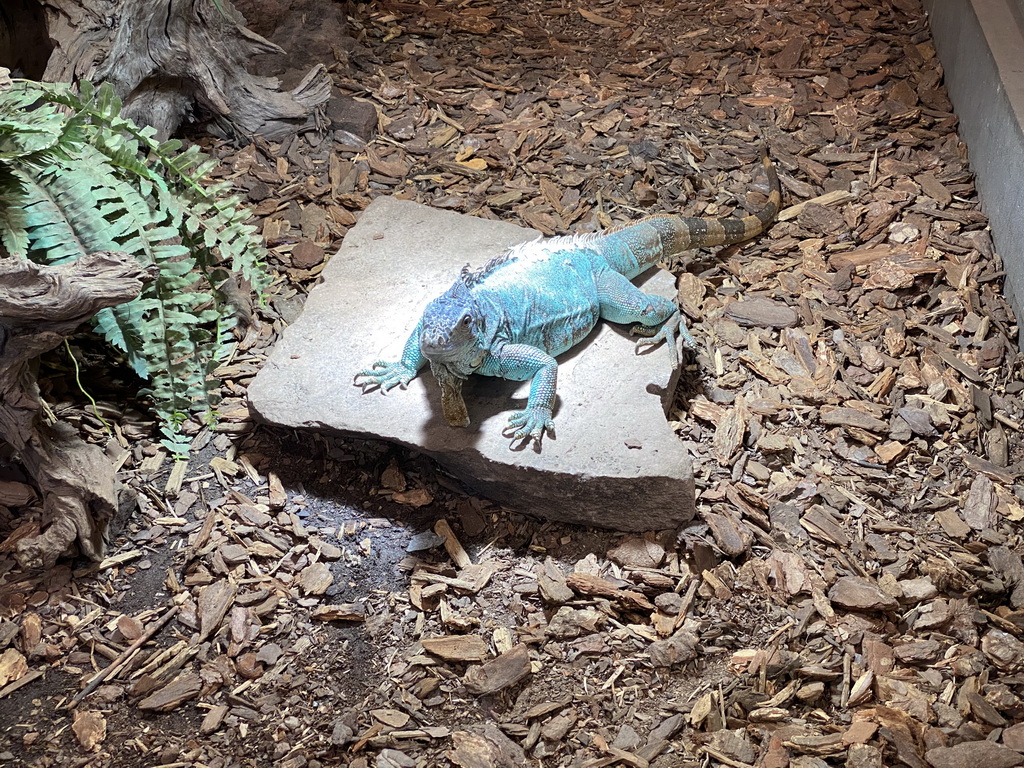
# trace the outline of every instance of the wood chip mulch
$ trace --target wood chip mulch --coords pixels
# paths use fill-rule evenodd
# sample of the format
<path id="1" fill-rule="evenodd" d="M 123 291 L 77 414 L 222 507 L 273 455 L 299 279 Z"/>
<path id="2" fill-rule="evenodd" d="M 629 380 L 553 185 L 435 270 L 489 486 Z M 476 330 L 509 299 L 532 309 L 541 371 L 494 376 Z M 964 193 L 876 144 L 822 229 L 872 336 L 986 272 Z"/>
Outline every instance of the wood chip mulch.
<path id="1" fill-rule="evenodd" d="M 38 527 L 38 501 L 9 461 L 0 471 L 0 759 L 4 765 L 369 767 L 654 766 L 994 768 L 1024 764 L 1024 604 L 1021 363 L 1016 320 L 1000 292 L 1002 277 L 921 7 L 916 0 L 793 0 L 770 4 L 690 2 L 390 2 L 351 7 L 349 46 L 339 46 L 332 72 L 340 91 L 378 109 L 379 134 L 365 147 L 348 130 L 238 148 L 206 142 L 254 208 L 272 254 L 275 284 L 222 369 L 224 402 L 214 427 L 192 424 L 194 457 L 176 465 L 159 449 L 144 413 L 101 391 L 99 411 L 115 430 L 109 436 L 58 368 L 43 378 L 55 413 L 105 447 L 138 500 L 104 564 L 65 563 L 43 574 L 20 571 L 8 557 L 14 541 Z M 376 195 L 394 194 L 473 215 L 511 220 L 551 234 L 587 231 L 661 212 L 717 216 L 760 208 L 766 190 L 755 159 L 763 137 L 780 172 L 786 207 L 766 237 L 716 253 L 687 253 L 675 263 L 680 301 L 699 344 L 670 421 L 694 457 L 699 495 L 698 520 L 681 530 L 626 536 L 534 521 L 468 496 L 421 457 L 389 446 L 256 430 L 248 416 L 244 389 L 360 211 Z"/>

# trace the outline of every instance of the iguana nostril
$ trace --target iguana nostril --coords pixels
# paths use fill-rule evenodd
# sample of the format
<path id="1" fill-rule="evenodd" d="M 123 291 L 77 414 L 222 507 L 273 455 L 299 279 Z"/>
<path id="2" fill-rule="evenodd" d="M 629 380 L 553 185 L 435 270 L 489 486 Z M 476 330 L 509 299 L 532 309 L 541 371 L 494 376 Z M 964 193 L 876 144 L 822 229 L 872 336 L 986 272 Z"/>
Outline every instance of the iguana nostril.
<path id="1" fill-rule="evenodd" d="M 447 345 L 447 339 L 440 333 L 424 333 L 421 339 L 421 345 L 426 349 L 440 349 Z"/>

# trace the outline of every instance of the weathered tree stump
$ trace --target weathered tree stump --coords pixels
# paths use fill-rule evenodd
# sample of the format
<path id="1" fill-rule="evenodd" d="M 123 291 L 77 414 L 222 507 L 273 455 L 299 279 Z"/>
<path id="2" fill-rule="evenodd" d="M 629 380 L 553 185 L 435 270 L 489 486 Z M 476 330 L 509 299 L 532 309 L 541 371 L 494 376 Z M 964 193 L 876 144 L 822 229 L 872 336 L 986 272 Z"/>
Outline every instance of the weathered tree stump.
<path id="1" fill-rule="evenodd" d="M 331 97 L 331 81 L 323 64 L 316 65 L 291 92 L 281 92 L 277 79 L 260 77 L 247 72 L 246 64 L 253 55 L 286 51 L 245 27 L 245 20 L 227 0 L 154 0 L 39 0 L 46 12 L 46 27 L 54 48 L 42 79 L 49 81 L 108 81 L 125 103 L 124 114 L 140 124 L 154 125 L 160 138 L 169 137 L 186 118 L 198 110 L 210 114 L 214 126 L 229 137 L 247 138 L 257 134 L 276 140 L 323 122 L 317 108 Z"/>
<path id="2" fill-rule="evenodd" d="M 97 561 L 103 557 L 107 527 L 117 508 L 116 477 L 111 463 L 99 447 L 86 443 L 66 424 L 46 425 L 40 417 L 42 408 L 34 363 L 39 356 L 57 346 L 80 325 L 101 309 L 135 299 L 151 276 L 128 254 L 100 252 L 60 266 L 48 267 L 0 253 L 0 438 L 10 444 L 35 482 L 44 503 L 41 533 L 18 540 L 14 554 L 25 567 L 49 567 L 77 542 L 82 554 Z"/>

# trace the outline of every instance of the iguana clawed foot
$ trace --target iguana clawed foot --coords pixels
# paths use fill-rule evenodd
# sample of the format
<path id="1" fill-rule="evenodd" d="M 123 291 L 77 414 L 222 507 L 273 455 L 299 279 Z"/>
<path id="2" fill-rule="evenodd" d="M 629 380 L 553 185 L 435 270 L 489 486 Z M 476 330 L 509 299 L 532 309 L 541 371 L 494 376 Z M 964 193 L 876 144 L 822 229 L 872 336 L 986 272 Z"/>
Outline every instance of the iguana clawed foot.
<path id="1" fill-rule="evenodd" d="M 364 392 L 378 386 L 382 392 L 387 392 L 399 385 L 404 390 L 417 373 L 416 369 L 411 369 L 399 362 L 375 361 L 370 368 L 359 371 L 354 378 L 354 384 L 363 388 Z M 360 377 L 366 381 L 359 381 Z"/>
<path id="2" fill-rule="evenodd" d="M 555 437 L 554 425 L 551 409 L 544 407 L 528 407 L 524 410 L 514 413 L 509 419 L 508 425 L 504 431 L 506 438 L 512 432 L 511 439 L 515 441 L 532 439 L 539 445 L 546 430 L 551 437 Z"/>
<path id="3" fill-rule="evenodd" d="M 647 346 L 654 346 L 664 341 L 669 350 L 673 369 L 680 367 L 680 358 L 677 341 L 677 336 L 682 339 L 684 345 L 692 349 L 698 345 L 690 333 L 680 313 L 676 312 L 667 319 L 659 329 L 648 336 L 637 341 L 636 346 L 638 351 Z M 635 326 L 630 331 L 631 335 L 644 334 L 650 330 L 643 326 Z"/>

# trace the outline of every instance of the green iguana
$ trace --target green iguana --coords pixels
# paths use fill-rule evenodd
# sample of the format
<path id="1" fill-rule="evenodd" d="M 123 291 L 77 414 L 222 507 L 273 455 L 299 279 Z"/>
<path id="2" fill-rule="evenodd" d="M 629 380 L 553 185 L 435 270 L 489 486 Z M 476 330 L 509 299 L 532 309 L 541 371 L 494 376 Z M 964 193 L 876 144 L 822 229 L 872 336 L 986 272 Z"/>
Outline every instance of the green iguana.
<path id="1" fill-rule="evenodd" d="M 781 191 L 777 175 L 765 149 L 761 159 L 771 188 L 766 206 L 754 215 L 714 219 L 656 215 L 626 226 L 598 233 L 538 239 L 518 245 L 473 271 L 467 265 L 451 288 L 428 305 L 397 362 L 378 361 L 355 375 L 354 383 L 367 391 L 379 386 L 383 393 L 397 386 L 405 387 L 428 361 L 441 389 L 443 414 L 449 425 L 465 427 L 471 422 L 461 393 L 462 381 L 474 373 L 517 381 L 532 380 L 526 409 L 512 414 L 507 425 L 514 441 L 532 438 L 539 443 L 546 430 L 554 437 L 553 412 L 556 392 L 557 356 L 583 340 L 600 320 L 636 324 L 635 330 L 645 335 L 637 347 L 667 342 L 674 368 L 679 366 L 677 334 L 691 347 L 695 344 L 674 301 L 646 294 L 629 281 L 665 259 L 686 250 L 739 243 L 761 234 L 780 211 Z"/>

